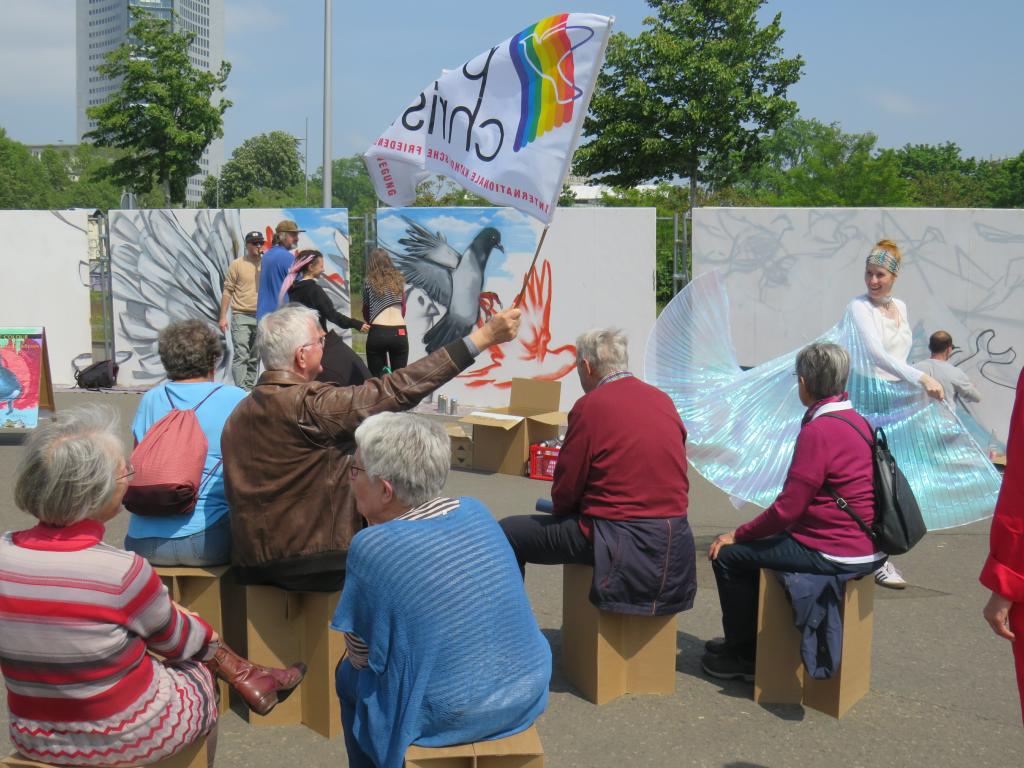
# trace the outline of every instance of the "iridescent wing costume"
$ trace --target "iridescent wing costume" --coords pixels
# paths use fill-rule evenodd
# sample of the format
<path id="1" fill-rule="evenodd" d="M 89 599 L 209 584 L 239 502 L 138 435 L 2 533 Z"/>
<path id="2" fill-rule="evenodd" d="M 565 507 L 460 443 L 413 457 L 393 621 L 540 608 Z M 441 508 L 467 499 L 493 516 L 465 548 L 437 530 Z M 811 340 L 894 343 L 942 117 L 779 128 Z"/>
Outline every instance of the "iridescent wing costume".
<path id="1" fill-rule="evenodd" d="M 648 341 L 645 363 L 645 379 L 670 395 L 688 431 L 687 458 L 704 477 L 728 494 L 766 508 L 781 491 L 805 408 L 799 401 L 795 368 L 796 350 L 744 371 L 738 364 L 730 336 L 728 299 L 720 273 L 712 272 L 692 280 L 663 310 Z M 847 388 L 854 407 L 873 425 L 885 429 L 889 445 L 913 489 L 930 530 L 959 526 L 992 516 L 1001 478 L 975 439 L 948 407 L 929 398 L 920 386 L 881 378 L 867 344 L 848 310 L 839 323 L 816 339 L 842 344 L 851 354 L 851 371 Z"/>

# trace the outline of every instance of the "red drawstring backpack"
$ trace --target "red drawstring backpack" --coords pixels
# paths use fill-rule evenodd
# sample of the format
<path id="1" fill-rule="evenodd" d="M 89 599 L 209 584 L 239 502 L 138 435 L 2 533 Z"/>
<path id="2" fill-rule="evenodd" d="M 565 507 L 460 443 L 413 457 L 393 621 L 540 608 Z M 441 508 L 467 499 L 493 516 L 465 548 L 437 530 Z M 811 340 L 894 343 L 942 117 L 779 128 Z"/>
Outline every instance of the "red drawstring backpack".
<path id="1" fill-rule="evenodd" d="M 153 424 L 129 457 L 135 472 L 123 501 L 124 505 L 130 512 L 143 516 L 169 516 L 189 514 L 194 508 L 203 485 L 213 476 L 221 461 L 203 478 L 203 472 L 208 450 L 208 442 L 195 413 L 221 386 L 217 386 L 192 409 L 176 409 L 168 393 L 165 389 L 172 411 Z"/>

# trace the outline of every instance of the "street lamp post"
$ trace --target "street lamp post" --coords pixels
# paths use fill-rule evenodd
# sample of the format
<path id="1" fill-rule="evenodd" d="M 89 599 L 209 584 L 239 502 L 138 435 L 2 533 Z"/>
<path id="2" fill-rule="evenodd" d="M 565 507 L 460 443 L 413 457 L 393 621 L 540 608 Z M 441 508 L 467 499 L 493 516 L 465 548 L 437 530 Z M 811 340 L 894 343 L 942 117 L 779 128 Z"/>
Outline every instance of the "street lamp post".
<path id="1" fill-rule="evenodd" d="M 323 207 L 328 208 L 332 207 L 332 175 L 331 150 L 331 77 L 332 0 L 325 0 L 324 55 L 323 130 Z"/>

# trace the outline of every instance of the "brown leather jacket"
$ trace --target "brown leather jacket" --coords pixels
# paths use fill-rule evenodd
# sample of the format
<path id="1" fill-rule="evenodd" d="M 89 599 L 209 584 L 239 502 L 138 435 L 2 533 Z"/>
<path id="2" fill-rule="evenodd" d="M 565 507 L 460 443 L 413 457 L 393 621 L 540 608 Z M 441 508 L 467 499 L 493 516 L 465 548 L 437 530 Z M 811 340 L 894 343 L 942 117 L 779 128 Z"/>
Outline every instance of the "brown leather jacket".
<path id="1" fill-rule="evenodd" d="M 288 589 L 331 591 L 341 588 L 345 558 L 352 536 L 363 526 L 349 484 L 349 469 L 355 448 L 354 431 L 364 419 L 379 412 L 407 410 L 470 365 L 474 359 L 461 339 L 394 373 L 346 387 L 323 382 L 306 382 L 291 372 L 269 371 L 262 374 L 251 394 L 238 405 L 227 420 L 221 437 L 225 489 L 230 508 L 233 560 L 242 584 L 273 584 Z"/>

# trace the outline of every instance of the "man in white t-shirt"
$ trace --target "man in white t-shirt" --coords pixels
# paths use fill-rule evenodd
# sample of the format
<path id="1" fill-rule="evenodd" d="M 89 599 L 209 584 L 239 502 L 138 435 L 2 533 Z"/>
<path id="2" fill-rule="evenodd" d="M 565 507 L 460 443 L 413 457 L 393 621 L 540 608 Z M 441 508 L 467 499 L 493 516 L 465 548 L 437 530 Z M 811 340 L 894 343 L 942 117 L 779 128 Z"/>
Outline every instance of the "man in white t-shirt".
<path id="1" fill-rule="evenodd" d="M 958 398 L 966 402 L 980 402 L 980 394 L 963 370 L 948 362 L 956 348 L 949 332 L 940 330 L 930 335 L 929 344 L 931 357 L 914 364 L 916 368 L 936 379 L 942 385 L 945 396 L 945 401 L 952 411 L 956 411 L 956 402 Z"/>

